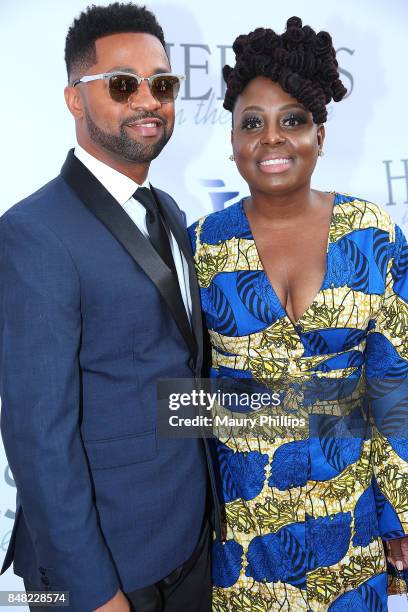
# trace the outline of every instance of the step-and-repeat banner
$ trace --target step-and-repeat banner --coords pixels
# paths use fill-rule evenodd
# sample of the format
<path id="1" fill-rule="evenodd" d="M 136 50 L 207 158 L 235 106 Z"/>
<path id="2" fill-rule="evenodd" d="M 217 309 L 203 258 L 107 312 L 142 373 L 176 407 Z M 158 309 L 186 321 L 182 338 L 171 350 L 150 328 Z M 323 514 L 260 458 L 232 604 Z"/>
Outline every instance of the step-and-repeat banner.
<path id="1" fill-rule="evenodd" d="M 337 52 L 342 79 L 349 92 L 345 100 L 330 107 L 326 129 L 325 156 L 319 159 L 313 182 L 317 189 L 341 191 L 371 200 L 383 206 L 408 233 L 408 83 L 406 67 L 408 55 L 408 3 L 404 0 L 328 0 L 272 2 L 268 0 L 209 0 L 200 3 L 189 0 L 163 0 L 149 3 L 163 27 L 169 46 L 173 70 L 186 75 L 177 104 L 176 124 L 172 139 L 151 167 L 150 181 L 173 195 L 187 214 L 189 223 L 207 212 L 221 209 L 247 194 L 247 188 L 229 159 L 231 114 L 222 108 L 224 86 L 220 70 L 225 63 L 233 63 L 232 43 L 236 36 L 263 25 L 282 32 L 288 17 L 296 14 L 316 30 L 323 29 L 331 32 Z M 0 47 L 3 67 L 0 102 L 2 143 L 0 149 L 2 183 L 0 214 L 58 174 L 67 152 L 75 143 L 74 123 L 65 106 L 63 94 L 66 78 L 63 56 L 66 32 L 74 17 L 89 4 L 83 0 L 2 0 L 0 7 Z M 4 556 L 13 524 L 15 505 L 15 485 L 0 443 L 0 563 Z M 10 569 L 0 580 L 0 590 L 22 587 Z M 405 599 L 393 596 L 389 610 L 408 609 Z"/>

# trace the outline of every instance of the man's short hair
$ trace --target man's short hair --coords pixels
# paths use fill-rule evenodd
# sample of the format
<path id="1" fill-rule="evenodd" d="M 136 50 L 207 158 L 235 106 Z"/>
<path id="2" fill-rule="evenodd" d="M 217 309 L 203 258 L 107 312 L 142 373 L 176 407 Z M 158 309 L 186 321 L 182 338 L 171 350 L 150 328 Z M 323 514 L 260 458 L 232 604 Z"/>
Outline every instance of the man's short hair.
<path id="1" fill-rule="evenodd" d="M 97 61 L 95 41 L 104 36 L 120 33 L 136 32 L 150 34 L 157 37 L 165 49 L 165 41 L 163 31 L 154 14 L 144 6 L 140 6 L 130 3 L 122 3 L 116 2 L 106 6 L 99 6 L 91 5 L 75 19 L 67 34 L 65 46 L 65 60 L 69 82 L 73 76 L 84 72 Z"/>

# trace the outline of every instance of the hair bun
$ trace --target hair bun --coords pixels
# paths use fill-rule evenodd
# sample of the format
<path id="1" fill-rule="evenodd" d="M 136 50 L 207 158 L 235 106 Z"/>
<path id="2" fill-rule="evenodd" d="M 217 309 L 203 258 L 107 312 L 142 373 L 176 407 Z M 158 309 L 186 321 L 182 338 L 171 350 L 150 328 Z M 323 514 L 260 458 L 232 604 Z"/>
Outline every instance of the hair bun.
<path id="1" fill-rule="evenodd" d="M 233 70 L 234 69 L 230 66 L 229 65 L 225 65 L 222 70 L 223 77 L 225 82 L 227 82 L 228 78 L 232 72 Z"/>
<path id="2" fill-rule="evenodd" d="M 336 102 L 340 101 L 345 97 L 347 93 L 347 89 L 344 86 L 340 79 L 337 79 L 333 84 L 333 100 Z"/>
<path id="3" fill-rule="evenodd" d="M 292 17 L 287 20 L 286 26 L 288 30 L 288 28 L 301 28 L 302 26 L 302 21 L 299 17 L 295 16 Z"/>
<path id="4" fill-rule="evenodd" d="M 245 47 L 248 41 L 248 36 L 246 35 L 239 35 L 235 40 L 232 47 L 234 52 L 236 56 L 240 55 Z"/>

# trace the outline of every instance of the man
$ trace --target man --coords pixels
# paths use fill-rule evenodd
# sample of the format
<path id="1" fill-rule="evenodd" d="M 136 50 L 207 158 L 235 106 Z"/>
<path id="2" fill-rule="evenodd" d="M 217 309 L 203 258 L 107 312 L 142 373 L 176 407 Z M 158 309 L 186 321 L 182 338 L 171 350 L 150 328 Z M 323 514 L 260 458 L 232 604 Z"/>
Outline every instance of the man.
<path id="1" fill-rule="evenodd" d="M 58 177 L 12 208 L 0 220 L 1 268 L 1 360 L 2 436 L 17 488 L 16 522 L 2 571 L 14 560 L 14 572 L 23 577 L 27 590 L 69 590 L 70 610 L 107 612 L 200 611 L 210 610 L 209 533 L 206 514 L 207 462 L 203 440 L 164 440 L 157 435 L 155 417 L 156 379 L 199 376 L 202 360 L 202 334 L 199 298 L 191 255 L 180 211 L 170 196 L 148 184 L 149 165 L 169 140 L 174 126 L 174 101 L 181 81 L 171 73 L 162 30 L 151 12 L 135 5 L 115 3 L 105 7 L 90 7 L 75 20 L 67 35 L 65 53 L 69 83 L 64 92 L 67 105 L 74 118 L 78 144 L 66 160 Z"/>

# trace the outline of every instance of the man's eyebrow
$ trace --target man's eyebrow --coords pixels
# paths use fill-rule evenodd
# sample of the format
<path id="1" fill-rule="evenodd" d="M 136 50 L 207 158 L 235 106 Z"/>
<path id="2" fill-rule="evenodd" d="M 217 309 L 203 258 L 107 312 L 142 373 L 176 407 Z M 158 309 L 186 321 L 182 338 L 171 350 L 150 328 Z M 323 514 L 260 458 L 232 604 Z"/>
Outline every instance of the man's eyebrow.
<path id="1" fill-rule="evenodd" d="M 133 67 L 125 66 L 115 66 L 110 69 L 106 72 L 121 72 L 125 73 L 138 74 Z M 153 75 L 157 74 L 161 74 L 165 73 L 166 74 L 170 73 L 170 70 L 166 67 L 158 67 L 153 70 L 151 74 Z"/>

